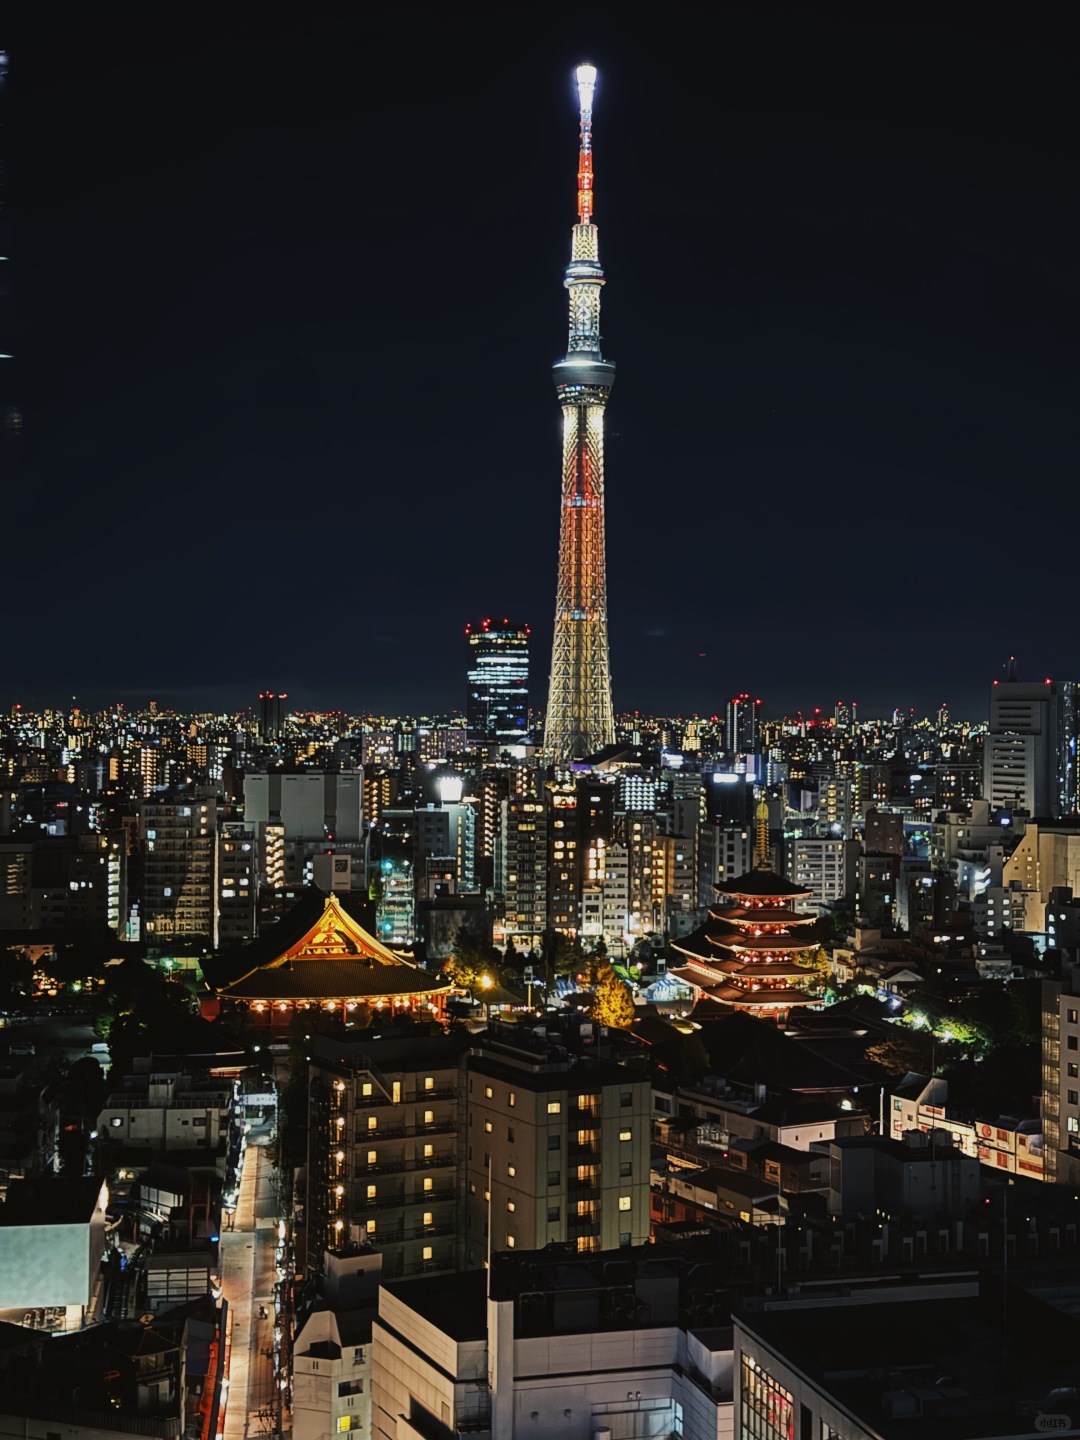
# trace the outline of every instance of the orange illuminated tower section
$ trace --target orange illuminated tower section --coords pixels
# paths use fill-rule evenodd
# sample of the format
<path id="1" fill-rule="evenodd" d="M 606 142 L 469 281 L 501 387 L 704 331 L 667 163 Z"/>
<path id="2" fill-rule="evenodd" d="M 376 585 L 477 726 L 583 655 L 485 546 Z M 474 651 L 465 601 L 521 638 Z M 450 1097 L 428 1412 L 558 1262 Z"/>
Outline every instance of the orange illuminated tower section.
<path id="1" fill-rule="evenodd" d="M 578 180 L 578 223 L 573 227 L 571 259 L 564 283 L 569 292 L 569 338 L 567 356 L 552 367 L 563 418 L 563 459 L 559 570 L 551 674 L 543 746 L 548 762 L 562 769 L 615 742 L 607 624 L 604 498 L 604 412 L 614 381 L 615 364 L 602 358 L 600 347 L 600 293 L 604 279 L 598 256 L 598 231 L 592 220 L 594 195 L 591 123 L 596 70 L 584 64 L 576 72 L 580 111 L 580 150 Z"/>

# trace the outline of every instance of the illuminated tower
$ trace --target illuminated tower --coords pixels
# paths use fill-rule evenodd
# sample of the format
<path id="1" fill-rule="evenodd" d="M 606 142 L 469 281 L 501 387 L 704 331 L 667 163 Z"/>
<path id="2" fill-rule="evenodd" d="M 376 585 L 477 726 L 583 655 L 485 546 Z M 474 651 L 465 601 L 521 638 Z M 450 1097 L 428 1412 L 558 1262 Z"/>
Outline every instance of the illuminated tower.
<path id="1" fill-rule="evenodd" d="M 573 227 L 571 258 L 564 283 L 570 294 L 568 355 L 552 367 L 563 418 L 562 496 L 559 570 L 551 672 L 543 747 L 548 761 L 561 769 L 615 741 L 607 629 L 603 454 L 604 410 L 614 382 L 614 363 L 603 360 L 600 349 L 600 290 L 604 280 L 598 257 L 598 231 L 592 220 L 593 194 L 591 119 L 596 70 L 585 64 L 576 71 L 580 110 L 580 152 L 578 176 L 578 223 Z"/>

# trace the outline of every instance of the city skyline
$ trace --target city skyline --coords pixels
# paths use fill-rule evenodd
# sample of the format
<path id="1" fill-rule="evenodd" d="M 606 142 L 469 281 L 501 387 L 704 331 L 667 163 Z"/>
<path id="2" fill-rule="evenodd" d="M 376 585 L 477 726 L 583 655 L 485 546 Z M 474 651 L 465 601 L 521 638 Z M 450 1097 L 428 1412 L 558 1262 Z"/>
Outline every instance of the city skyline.
<path id="1" fill-rule="evenodd" d="M 10 45 L 8 202 L 23 434 L 3 455 L 16 551 L 9 556 L 9 593 L 27 597 L 9 631 L 1 703 L 192 696 L 242 705 L 269 683 L 311 708 L 426 712 L 462 707 L 459 625 L 486 610 L 529 619 L 537 658 L 547 651 L 558 516 L 550 481 L 559 442 L 542 375 L 559 350 L 564 315 L 550 279 L 564 263 L 562 212 L 550 201 L 571 183 L 566 141 L 573 65 L 585 55 L 601 70 L 605 266 L 617 284 L 604 316 L 622 379 L 610 442 L 608 541 L 612 666 L 616 710 L 709 715 L 745 687 L 780 713 L 855 693 L 866 712 L 911 706 L 983 716 L 989 683 L 1014 651 L 1027 678 L 1068 674 L 1072 652 L 1067 566 L 1041 568 L 1038 604 L 1020 603 L 1029 568 L 1003 547 L 1004 520 L 1023 495 L 1033 536 L 1066 518 L 1075 455 L 1068 396 L 1076 204 L 1059 186 L 1075 146 L 1063 79 L 1069 24 L 1051 21 L 1020 50 L 984 17 L 976 68 L 963 24 L 817 24 L 783 9 L 771 17 L 724 15 L 715 53 L 689 24 L 667 23 L 668 68 L 650 28 L 627 22 L 614 38 L 589 16 L 571 39 L 541 25 L 524 61 L 501 23 L 475 12 L 406 37 L 400 19 L 316 29 L 298 38 L 224 25 L 212 48 L 183 33 L 164 47 L 78 31 Z M 476 306 L 477 264 L 501 255 L 498 305 Z M 659 363 L 679 358 L 678 411 L 655 403 Z M 360 66 L 369 53 L 408 54 L 406 81 L 396 67 Z"/>

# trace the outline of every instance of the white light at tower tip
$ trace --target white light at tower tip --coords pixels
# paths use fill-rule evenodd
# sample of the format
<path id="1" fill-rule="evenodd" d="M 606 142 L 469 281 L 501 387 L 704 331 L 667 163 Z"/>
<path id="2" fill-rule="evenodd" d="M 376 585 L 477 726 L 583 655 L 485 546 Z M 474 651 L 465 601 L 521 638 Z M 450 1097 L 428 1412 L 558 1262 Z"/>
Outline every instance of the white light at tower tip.
<path id="1" fill-rule="evenodd" d="M 597 72 L 595 66 L 584 64 L 577 67 L 576 74 L 580 105 L 583 110 L 591 111 L 596 82 Z"/>

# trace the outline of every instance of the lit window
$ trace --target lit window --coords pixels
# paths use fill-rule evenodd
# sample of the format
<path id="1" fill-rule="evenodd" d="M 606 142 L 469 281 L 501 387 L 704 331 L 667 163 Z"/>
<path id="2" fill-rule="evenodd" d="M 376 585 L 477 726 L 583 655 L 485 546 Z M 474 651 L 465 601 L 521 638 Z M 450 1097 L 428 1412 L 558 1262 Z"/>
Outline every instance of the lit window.
<path id="1" fill-rule="evenodd" d="M 484 1202 L 490 1202 L 490 1191 L 485 1189 L 484 1194 Z"/>
<path id="2" fill-rule="evenodd" d="M 507 1210 L 512 1213 L 516 1211 L 516 1203 L 512 1200 L 507 1200 Z"/>
<path id="3" fill-rule="evenodd" d="M 367 1163 L 370 1165 L 377 1163 L 377 1152 L 373 1150 L 369 1150 L 367 1153 Z"/>
<path id="4" fill-rule="evenodd" d="M 422 1257 L 424 1261 L 431 1261 L 433 1258 L 433 1246 L 423 1246 Z"/>
<path id="5" fill-rule="evenodd" d="M 430 1124 L 434 1123 L 434 1112 L 430 1110 L 425 1110 L 423 1113 L 423 1124 Z"/>
<path id="6" fill-rule="evenodd" d="M 432 1225 L 434 1223 L 433 1218 L 433 1212 L 423 1212 L 423 1225 L 428 1226 Z"/>
<path id="7" fill-rule="evenodd" d="M 510 1107 L 514 1107 L 516 1103 L 516 1097 L 515 1092 L 511 1091 L 509 1093 L 509 1103 Z"/>
<path id="8" fill-rule="evenodd" d="M 507 1170 L 508 1176 L 512 1178 L 516 1176 L 516 1167 L 513 1165 L 508 1165 Z"/>
<path id="9" fill-rule="evenodd" d="M 377 1130 L 378 1118 L 374 1115 L 368 1116 L 368 1127 L 369 1131 Z"/>
<path id="10" fill-rule="evenodd" d="M 632 1140 L 632 1131 L 629 1129 L 624 1129 L 619 1131 L 619 1141 L 628 1141 Z"/>
<path id="11" fill-rule="evenodd" d="M 547 1113 L 550 1115 L 557 1115 L 561 1113 L 561 1102 L 557 1101 L 549 1101 L 547 1105 Z"/>
<path id="12" fill-rule="evenodd" d="M 424 1158 L 434 1158 L 434 1145 L 426 1142 L 423 1148 Z"/>
<path id="13" fill-rule="evenodd" d="M 373 1087 L 371 1082 L 363 1082 L 361 1089 L 361 1093 L 363 1097 L 370 1097 L 373 1093 Z"/>
<path id="14" fill-rule="evenodd" d="M 489 1099 L 493 1098 L 493 1088 L 490 1086 L 485 1086 L 485 1097 Z"/>
<path id="15" fill-rule="evenodd" d="M 366 1223 L 366 1229 L 368 1234 L 374 1234 L 376 1230 L 376 1221 L 373 1219 L 369 1219 Z"/>
<path id="16" fill-rule="evenodd" d="M 631 1196 L 620 1196 L 618 1199 L 618 1207 L 619 1211 L 629 1211 L 631 1208 Z"/>
<path id="17" fill-rule="evenodd" d="M 511 1235 L 507 1235 L 507 1248 L 515 1248 L 515 1238 Z"/>
<path id="18" fill-rule="evenodd" d="M 485 1131 L 488 1133 L 492 1133 L 493 1129 L 493 1125 L 491 1121 L 485 1121 Z"/>
<path id="19" fill-rule="evenodd" d="M 424 1177 L 423 1184 L 423 1191 L 431 1191 L 433 1187 L 433 1179 L 430 1177 Z M 475 1185 L 471 1188 L 475 1194 Z"/>
<path id="20" fill-rule="evenodd" d="M 377 1195 L 377 1188 L 375 1184 L 369 1184 L 366 1188 L 367 1199 L 374 1199 Z"/>
<path id="21" fill-rule="evenodd" d="M 429 1076 L 424 1078 L 424 1089 L 429 1091 L 434 1089 L 434 1077 Z"/>

